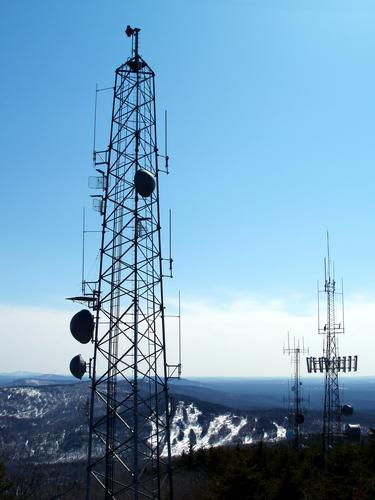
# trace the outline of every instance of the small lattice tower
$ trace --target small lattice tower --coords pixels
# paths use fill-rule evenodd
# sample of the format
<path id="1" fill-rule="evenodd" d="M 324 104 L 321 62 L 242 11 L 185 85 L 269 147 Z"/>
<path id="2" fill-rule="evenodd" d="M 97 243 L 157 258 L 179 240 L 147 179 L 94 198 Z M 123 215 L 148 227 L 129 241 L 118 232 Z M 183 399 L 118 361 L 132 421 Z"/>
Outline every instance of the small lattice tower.
<path id="1" fill-rule="evenodd" d="M 300 446 L 300 427 L 305 421 L 303 405 L 304 400 L 302 390 L 301 367 L 301 355 L 302 355 L 308 352 L 303 346 L 300 346 L 299 340 L 296 344 L 295 340 L 292 347 L 290 344 L 288 333 L 288 346 L 283 348 L 284 354 L 288 354 L 291 358 L 293 368 L 292 383 L 290 389 L 293 395 L 290 398 L 290 393 L 288 394 L 289 414 L 289 418 L 292 424 L 294 439 L 294 445 L 297 450 Z"/>

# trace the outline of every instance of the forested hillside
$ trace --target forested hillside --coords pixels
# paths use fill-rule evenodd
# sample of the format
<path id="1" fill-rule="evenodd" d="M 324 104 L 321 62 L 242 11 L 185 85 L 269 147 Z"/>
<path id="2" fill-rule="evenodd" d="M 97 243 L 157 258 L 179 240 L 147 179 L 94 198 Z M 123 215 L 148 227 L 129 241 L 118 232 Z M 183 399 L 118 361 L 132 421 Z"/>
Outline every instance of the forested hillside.
<path id="1" fill-rule="evenodd" d="M 369 439 L 360 444 L 344 443 L 335 447 L 325 460 L 321 452 L 321 443 L 319 437 L 313 438 L 300 450 L 295 450 L 290 442 L 268 444 L 261 442 L 254 445 L 246 445 L 227 447 L 217 447 L 194 452 L 192 445 L 189 452 L 173 460 L 175 491 L 175 500 L 242 500 L 246 499 L 267 500 L 292 500 L 296 499 L 313 500 L 373 500 L 375 496 L 375 439 L 372 434 Z M 15 498 L 44 500 L 58 498 L 70 500 L 84 498 L 85 466 L 81 463 L 28 466 L 7 469 L 7 478 L 0 473 L 0 498 Z M 11 479 L 12 486 L 8 487 Z"/>

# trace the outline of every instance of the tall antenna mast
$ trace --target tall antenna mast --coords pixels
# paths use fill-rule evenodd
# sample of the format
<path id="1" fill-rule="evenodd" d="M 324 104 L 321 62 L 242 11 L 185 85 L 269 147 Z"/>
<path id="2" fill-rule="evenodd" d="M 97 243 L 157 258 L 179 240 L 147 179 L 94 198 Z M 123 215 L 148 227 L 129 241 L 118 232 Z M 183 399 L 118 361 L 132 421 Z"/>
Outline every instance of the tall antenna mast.
<path id="1" fill-rule="evenodd" d="M 342 296 L 342 304 L 343 306 L 343 290 L 337 293 L 335 278 L 331 273 L 331 263 L 330 254 L 329 235 L 327 230 L 327 261 L 325 258 L 325 281 L 324 290 L 319 290 L 319 294 L 324 293 L 326 297 L 326 321 L 324 325 L 318 324 L 318 334 L 325 335 L 323 346 L 323 356 L 318 358 L 312 357 L 307 358 L 307 368 L 309 373 L 324 373 L 325 378 L 324 393 L 323 424 L 322 433 L 323 449 L 326 454 L 333 445 L 336 439 L 342 436 L 341 415 L 347 416 L 351 415 L 353 411 L 351 407 L 347 405 L 341 406 L 340 397 L 339 376 L 339 372 L 346 372 L 357 371 L 358 356 L 339 356 L 337 334 L 344 334 L 344 311 L 342 306 L 341 316 L 341 321 L 337 320 L 336 304 L 335 299 L 338 294 Z"/>
<path id="2" fill-rule="evenodd" d="M 165 318 L 160 223 L 160 206 L 158 154 L 156 129 L 155 74 L 139 54 L 139 29 L 128 26 L 126 32 L 133 45 L 132 57 L 116 69 L 109 146 L 105 151 L 94 151 L 95 168 L 101 174 L 95 186 L 104 193 L 94 196 L 94 203 L 102 217 L 99 275 L 96 282 L 84 282 L 83 296 L 70 298 L 91 306 L 93 313 L 86 309 L 76 314 L 71 321 L 71 333 L 81 343 L 94 342 L 94 355 L 90 362 L 91 390 L 87 493 L 87 500 L 94 498 L 117 499 L 121 498 L 148 499 L 174 498 L 171 471 L 170 410 L 168 394 L 168 365 L 166 359 Z M 71 372 L 80 379 L 89 367 L 79 354 L 71 361 Z"/>
<path id="3" fill-rule="evenodd" d="M 178 314 L 166 314 L 165 317 L 172 318 L 178 318 L 178 364 L 167 364 L 168 374 L 168 378 L 176 378 L 180 379 L 182 372 L 182 350 L 181 341 L 182 337 L 181 326 L 181 293 L 179 290 L 178 295 Z"/>
<path id="4" fill-rule="evenodd" d="M 294 439 L 294 444 L 296 449 L 300 449 L 300 432 L 299 427 L 304 423 L 303 404 L 302 384 L 300 368 L 301 368 L 301 354 L 305 354 L 309 352 L 304 347 L 304 345 L 300 346 L 299 341 L 295 342 L 295 339 L 291 348 L 290 344 L 289 333 L 288 331 L 288 340 L 287 347 L 283 347 L 284 354 L 288 354 L 291 358 L 293 369 L 293 371 L 290 389 L 294 396 L 290 398 L 290 393 L 288 394 L 289 406 L 289 418 L 292 424 Z"/>

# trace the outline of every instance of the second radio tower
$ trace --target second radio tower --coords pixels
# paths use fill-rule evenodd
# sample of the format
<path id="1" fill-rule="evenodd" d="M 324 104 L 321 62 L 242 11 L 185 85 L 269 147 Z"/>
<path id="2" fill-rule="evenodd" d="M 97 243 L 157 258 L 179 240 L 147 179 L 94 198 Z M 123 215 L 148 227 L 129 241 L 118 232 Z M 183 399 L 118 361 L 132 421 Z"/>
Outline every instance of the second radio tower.
<path id="1" fill-rule="evenodd" d="M 307 368 L 309 373 L 316 372 L 324 373 L 325 378 L 324 395 L 323 423 L 322 434 L 324 452 L 326 452 L 333 446 L 335 439 L 342 436 L 341 419 L 341 415 L 348 416 L 352 413 L 352 408 L 347 405 L 341 406 L 340 397 L 339 376 L 339 372 L 349 372 L 357 370 L 357 356 L 339 356 L 337 334 L 344 334 L 344 320 L 343 291 L 337 293 L 335 277 L 330 257 L 329 236 L 327 232 L 327 259 L 324 260 L 325 266 L 325 281 L 324 290 L 318 290 L 318 298 L 320 293 L 326 294 L 326 321 L 322 326 L 320 323 L 320 318 L 318 313 L 318 333 L 325 335 L 323 346 L 323 356 L 318 358 L 313 357 L 307 358 Z M 337 318 L 335 297 L 339 293 L 342 298 L 342 307 L 339 322 Z"/>

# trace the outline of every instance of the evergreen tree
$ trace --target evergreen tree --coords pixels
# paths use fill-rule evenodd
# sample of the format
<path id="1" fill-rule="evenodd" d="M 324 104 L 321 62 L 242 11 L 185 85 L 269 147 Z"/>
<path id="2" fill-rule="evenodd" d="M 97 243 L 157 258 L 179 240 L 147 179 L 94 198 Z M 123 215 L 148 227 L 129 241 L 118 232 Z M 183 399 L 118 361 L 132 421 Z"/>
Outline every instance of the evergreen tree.
<path id="1" fill-rule="evenodd" d="M 7 480 L 5 476 L 5 469 L 4 464 L 0 463 L 0 499 L 10 499 L 11 497 L 9 493 L 9 491 L 12 485 L 11 481 Z"/>

